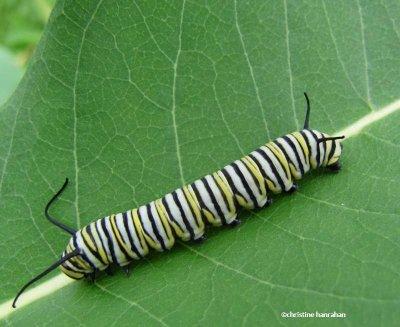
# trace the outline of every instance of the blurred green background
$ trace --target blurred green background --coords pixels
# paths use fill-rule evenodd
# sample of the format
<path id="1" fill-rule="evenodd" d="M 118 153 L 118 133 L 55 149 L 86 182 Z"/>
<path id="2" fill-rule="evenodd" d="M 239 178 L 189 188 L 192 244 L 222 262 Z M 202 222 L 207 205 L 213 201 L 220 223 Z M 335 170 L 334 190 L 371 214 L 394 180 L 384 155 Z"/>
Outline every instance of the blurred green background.
<path id="1" fill-rule="evenodd" d="M 14 90 L 20 79 L 41 35 L 55 1 L 56 0 L 1 0 L 0 3 L 0 106 L 5 102 Z"/>

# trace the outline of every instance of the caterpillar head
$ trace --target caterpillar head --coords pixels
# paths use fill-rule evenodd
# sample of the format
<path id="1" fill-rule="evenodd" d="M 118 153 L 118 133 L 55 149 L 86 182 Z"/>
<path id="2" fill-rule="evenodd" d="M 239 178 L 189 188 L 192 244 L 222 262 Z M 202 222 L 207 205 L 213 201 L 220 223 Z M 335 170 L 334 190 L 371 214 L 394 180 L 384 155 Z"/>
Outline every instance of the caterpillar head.
<path id="1" fill-rule="evenodd" d="M 320 132 L 316 130 L 310 130 L 309 127 L 310 105 L 309 99 L 306 93 L 304 93 L 306 99 L 307 105 L 307 109 L 305 121 L 303 131 L 302 129 L 302 134 L 307 138 L 309 146 L 309 152 L 310 162 L 313 169 L 320 167 L 327 167 L 334 172 L 338 172 L 341 168 L 339 160 L 341 156 L 343 147 L 341 143 L 345 136 L 329 136 L 328 134 Z"/>

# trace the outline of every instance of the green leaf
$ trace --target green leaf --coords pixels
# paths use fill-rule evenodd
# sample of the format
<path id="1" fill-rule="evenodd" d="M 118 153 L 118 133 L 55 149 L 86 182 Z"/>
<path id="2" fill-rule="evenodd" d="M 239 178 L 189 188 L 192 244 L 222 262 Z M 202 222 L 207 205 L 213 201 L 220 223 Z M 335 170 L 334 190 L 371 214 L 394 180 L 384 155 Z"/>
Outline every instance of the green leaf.
<path id="1" fill-rule="evenodd" d="M 344 323 L 343 319 L 303 318 L 281 318 L 281 312 L 345 312 L 347 325 L 395 325 L 398 321 L 400 298 L 400 232 L 399 177 L 399 102 L 386 106 L 400 98 L 400 4 L 395 1 L 262 1 L 242 2 L 156 1 L 120 1 L 58 1 L 37 50 L 17 91 L 0 112 L 0 278 L 1 316 L 9 325 L 49 324 L 54 325 L 188 325 L 335 324 Z M 201 245 L 179 243 L 168 254 L 155 254 L 135 265 L 130 279 L 119 272 L 112 277 L 103 276 L 93 285 L 83 282 L 56 284 L 53 273 L 45 287 L 48 294 L 35 299 L 31 293 L 23 294 L 20 308 L 11 312 L 8 302 L 25 282 L 44 269 L 61 254 L 69 238 L 43 217 L 44 205 L 68 175 L 73 183 L 52 210 L 64 223 L 78 227 L 104 215 L 138 206 L 221 167 L 273 138 L 300 128 L 304 117 L 303 91 L 308 91 L 312 102 L 311 126 L 330 133 L 345 129 L 350 138 L 344 144 L 342 173 L 335 175 L 320 171 L 303 178 L 298 193 L 291 196 L 276 196 L 273 206 L 253 213 L 241 212 L 244 224 L 234 229 L 219 228 L 208 231 L 208 240 Z M 44 279 L 32 288 L 39 289 Z"/>

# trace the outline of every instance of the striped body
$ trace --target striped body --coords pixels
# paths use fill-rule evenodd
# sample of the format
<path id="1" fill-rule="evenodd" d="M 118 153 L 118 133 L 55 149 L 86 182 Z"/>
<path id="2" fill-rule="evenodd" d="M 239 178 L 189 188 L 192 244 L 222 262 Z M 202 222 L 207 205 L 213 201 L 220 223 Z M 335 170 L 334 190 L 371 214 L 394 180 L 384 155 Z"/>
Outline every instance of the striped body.
<path id="1" fill-rule="evenodd" d="M 139 208 L 106 217 L 93 222 L 76 232 L 72 237 L 63 256 L 79 248 L 81 254 L 64 262 L 61 267 L 62 271 L 72 278 L 78 279 L 97 270 L 103 270 L 113 263 L 123 267 L 133 260 L 142 258 L 152 249 L 163 251 L 171 249 L 177 237 L 183 241 L 196 240 L 202 237 L 207 223 L 215 226 L 228 225 L 235 223 L 239 206 L 248 209 L 260 208 L 270 203 L 269 198 L 271 194 L 291 191 L 295 180 L 299 179 L 311 169 L 334 164 L 340 156 L 341 147 L 339 141 L 318 142 L 318 139 L 328 135 L 313 130 L 303 129 L 302 131 L 288 134 L 264 145 L 249 154 L 218 171 L 195 181 Z"/>

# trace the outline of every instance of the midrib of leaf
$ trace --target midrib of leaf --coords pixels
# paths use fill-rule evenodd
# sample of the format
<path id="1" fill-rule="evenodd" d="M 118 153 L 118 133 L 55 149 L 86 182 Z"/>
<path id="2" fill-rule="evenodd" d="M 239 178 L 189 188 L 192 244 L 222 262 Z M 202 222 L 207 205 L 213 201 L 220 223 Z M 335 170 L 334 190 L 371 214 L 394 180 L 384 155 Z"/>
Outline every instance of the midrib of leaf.
<path id="1" fill-rule="evenodd" d="M 20 300 L 19 306 L 15 309 L 12 309 L 11 306 L 13 299 L 7 300 L 0 305 L 0 319 L 4 319 L 11 314 L 14 314 L 22 308 L 43 298 L 50 295 L 73 282 L 73 280 L 59 273 L 58 275 L 28 290 Z M 321 292 L 316 290 L 305 288 L 298 288 L 274 283 L 264 280 L 228 265 L 204 254 L 200 252 L 186 243 L 180 242 L 181 245 L 198 255 L 218 266 L 261 284 L 274 288 L 280 288 L 294 291 L 327 296 L 342 299 L 355 299 L 369 302 L 374 301 L 396 303 L 400 302 L 400 300 L 376 299 L 361 297 L 351 297 L 333 293 L 325 292 Z M 400 98 L 386 106 L 372 113 L 368 114 L 340 131 L 333 134 L 337 135 L 344 135 L 348 138 L 357 136 L 368 126 L 400 110 Z M 137 307 L 159 322 L 163 321 L 136 302 L 127 299 L 119 295 L 113 293 L 105 287 L 101 286 L 96 283 L 95 285 L 105 292 L 123 300 L 133 306 Z M 289 232 L 299 237 L 305 238 L 292 232 Z"/>

